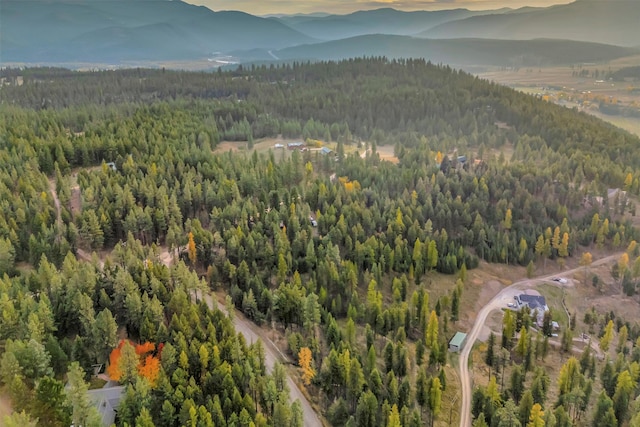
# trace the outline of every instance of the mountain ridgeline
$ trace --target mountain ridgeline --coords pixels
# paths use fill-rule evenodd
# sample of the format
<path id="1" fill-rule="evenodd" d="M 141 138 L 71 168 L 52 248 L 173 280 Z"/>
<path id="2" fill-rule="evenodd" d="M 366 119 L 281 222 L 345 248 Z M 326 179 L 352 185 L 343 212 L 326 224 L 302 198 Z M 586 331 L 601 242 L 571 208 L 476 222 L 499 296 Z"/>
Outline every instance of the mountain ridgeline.
<path id="1" fill-rule="evenodd" d="M 240 12 L 216 11 L 179 1 L 150 0 L 146 1 L 18 1 L 11 0 L 0 3 L 0 58 L 3 63 L 60 64 L 142 64 L 157 61 L 201 61 L 205 64 L 223 56 L 231 56 L 234 62 L 266 61 L 300 59 L 338 59 L 356 56 L 418 57 L 459 66 L 487 65 L 508 66 L 538 66 L 601 61 L 637 54 L 637 50 L 624 50 L 619 47 L 633 48 L 640 39 L 640 10 L 634 1 L 619 0 L 603 1 L 581 0 L 569 4 L 544 8 L 500 9 L 487 11 L 453 10 L 404 12 L 387 8 L 357 12 L 346 15 L 300 15 L 273 17 L 259 17 Z M 512 39 L 509 45 L 502 39 Z"/>
<path id="2" fill-rule="evenodd" d="M 310 38 L 279 22 L 239 12 L 229 11 L 218 12 L 179 1 L 121 1 L 53 2 L 37 1 L 5 1 L 0 5 L 2 29 L 1 51 L 3 61 L 40 62 L 100 62 L 130 60 L 184 59 L 205 58 L 222 51 L 257 48 L 281 48 L 314 41 Z"/>
<path id="3" fill-rule="evenodd" d="M 543 37 L 547 38 L 575 40 L 626 46 L 640 46 L 640 7 L 636 0 L 577 0 L 572 3 L 525 11 L 521 13 L 493 14 L 468 18 L 444 23 L 418 35 L 427 38 L 449 38 L 472 37 L 495 39 L 523 40 Z"/>

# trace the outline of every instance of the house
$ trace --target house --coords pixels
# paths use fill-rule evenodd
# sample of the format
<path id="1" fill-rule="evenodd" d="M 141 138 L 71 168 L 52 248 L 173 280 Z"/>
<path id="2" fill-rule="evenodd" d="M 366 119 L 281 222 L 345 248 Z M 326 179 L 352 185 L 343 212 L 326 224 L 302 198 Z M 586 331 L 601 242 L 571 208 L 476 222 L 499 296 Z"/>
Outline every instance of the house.
<path id="1" fill-rule="evenodd" d="M 516 300 L 519 306 L 521 307 L 526 305 L 532 312 L 536 310 L 544 312 L 549 310 L 544 296 L 539 295 L 525 294 L 521 294 L 516 296 Z"/>
<path id="2" fill-rule="evenodd" d="M 98 410 L 102 418 L 102 422 L 103 426 L 108 427 L 115 423 L 117 409 L 125 393 L 125 386 L 118 386 L 116 382 L 111 381 L 106 383 L 103 388 L 90 390 L 87 393 L 89 398 Z"/>
<path id="3" fill-rule="evenodd" d="M 290 150 L 303 150 L 304 148 L 304 143 L 302 142 L 295 142 L 293 143 L 288 143 L 287 145 L 287 149 Z"/>
<path id="4" fill-rule="evenodd" d="M 532 314 L 535 312 L 536 318 L 536 322 L 538 325 L 542 325 L 544 318 L 544 313 L 550 310 L 546 303 L 546 299 L 538 292 L 534 290 L 526 290 L 523 294 L 517 295 L 514 297 L 520 308 L 524 306 L 528 307 Z"/>
<path id="5" fill-rule="evenodd" d="M 333 153 L 333 152 L 334 151 L 327 147 L 322 147 L 320 151 L 321 154 L 325 155 L 329 155 Z"/>
<path id="6" fill-rule="evenodd" d="M 467 335 L 464 333 L 460 332 L 456 332 L 456 333 L 453 338 L 449 341 L 449 351 L 454 352 L 459 352 L 463 347 L 465 343 Z"/>

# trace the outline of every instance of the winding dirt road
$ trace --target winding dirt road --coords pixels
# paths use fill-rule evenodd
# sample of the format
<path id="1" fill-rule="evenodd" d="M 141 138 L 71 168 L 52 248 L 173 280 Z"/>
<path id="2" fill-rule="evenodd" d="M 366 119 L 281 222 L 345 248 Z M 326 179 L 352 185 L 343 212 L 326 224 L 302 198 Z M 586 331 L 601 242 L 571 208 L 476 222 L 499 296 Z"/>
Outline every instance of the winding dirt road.
<path id="1" fill-rule="evenodd" d="M 245 318 L 243 314 L 236 309 L 232 320 L 236 331 L 242 334 L 248 344 L 258 341 L 262 341 L 265 352 L 265 362 L 268 372 L 271 372 L 276 362 L 288 362 L 287 358 L 280 351 L 266 334 L 251 322 Z M 308 400 L 289 374 L 287 374 L 287 382 L 290 392 L 290 398 L 291 402 L 299 401 L 302 407 L 305 427 L 323 427 L 323 424 Z M 61 209 L 54 182 L 50 184 L 50 190 L 53 197 L 57 213 L 58 222 L 62 223 L 61 214 Z M 205 294 L 204 298 L 208 306 L 212 309 L 216 307 L 228 316 L 228 312 L 224 304 L 214 304 L 214 300 L 210 294 Z M 77 247 L 76 253 L 79 258 L 88 262 L 92 262 L 92 255 Z M 173 256 L 167 257 L 160 256 L 160 260 L 169 268 L 173 260 Z M 99 259 L 100 268 L 104 268 L 104 261 Z"/>
<path id="2" fill-rule="evenodd" d="M 459 371 L 461 383 L 462 397 L 460 420 L 460 427 L 472 427 L 471 410 L 472 388 L 470 371 L 468 365 L 470 353 L 477 338 L 484 325 L 489 314 L 493 311 L 506 307 L 509 302 L 513 302 L 515 295 L 519 294 L 523 287 L 532 288 L 540 284 L 549 282 L 553 277 L 561 275 L 563 276 L 570 275 L 584 268 L 580 267 L 575 269 L 565 271 L 551 275 L 530 279 L 521 280 L 503 289 L 481 309 L 471 330 L 467 335 L 465 344 L 460 354 L 459 367 Z M 622 253 L 618 253 L 598 260 L 593 262 L 590 266 L 595 266 L 608 263 L 619 258 Z"/>

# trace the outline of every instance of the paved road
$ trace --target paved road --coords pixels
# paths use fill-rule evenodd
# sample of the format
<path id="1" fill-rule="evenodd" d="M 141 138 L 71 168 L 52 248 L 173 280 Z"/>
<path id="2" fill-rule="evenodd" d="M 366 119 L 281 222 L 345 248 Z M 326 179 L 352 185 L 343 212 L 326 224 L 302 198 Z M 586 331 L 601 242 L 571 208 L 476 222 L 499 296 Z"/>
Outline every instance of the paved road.
<path id="1" fill-rule="evenodd" d="M 570 275 L 584 268 L 580 267 L 575 269 L 542 277 L 527 279 L 517 282 L 505 288 L 501 291 L 481 309 L 471 330 L 467 335 L 465 345 L 460 354 L 459 367 L 459 371 L 462 388 L 462 398 L 460 420 L 460 427 L 471 427 L 472 423 L 471 416 L 471 406 L 472 390 L 471 377 L 468 366 L 469 356 L 472 349 L 473 345 L 482 329 L 489 314 L 493 311 L 507 306 L 508 302 L 513 302 L 514 296 L 520 293 L 521 288 L 527 287 L 530 288 L 543 283 L 550 283 L 549 280 L 555 276 L 565 276 Z M 622 253 L 618 253 L 593 262 L 592 266 L 604 264 L 618 259 Z"/>

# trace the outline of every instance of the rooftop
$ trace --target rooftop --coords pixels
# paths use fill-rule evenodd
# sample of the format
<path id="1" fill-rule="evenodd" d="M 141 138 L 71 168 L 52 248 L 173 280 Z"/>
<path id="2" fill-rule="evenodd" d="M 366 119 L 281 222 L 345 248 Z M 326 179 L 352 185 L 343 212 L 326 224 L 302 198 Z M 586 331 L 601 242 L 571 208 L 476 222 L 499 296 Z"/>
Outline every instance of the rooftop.
<path id="1" fill-rule="evenodd" d="M 464 342 L 466 338 L 467 334 L 460 332 L 456 332 L 456 333 L 452 339 L 450 340 L 449 344 L 454 346 L 461 347 Z"/>
<path id="2" fill-rule="evenodd" d="M 521 294 L 519 297 L 519 302 L 522 304 L 526 304 L 532 311 L 537 309 L 541 311 L 545 311 L 548 309 L 545 298 L 544 296 L 538 295 Z"/>
<path id="3" fill-rule="evenodd" d="M 89 398 L 94 404 L 98 410 L 102 418 L 102 422 L 104 426 L 110 426 L 115 422 L 116 410 L 119 405 L 125 390 L 125 386 L 113 386 L 114 382 L 108 382 L 103 388 L 90 390 L 87 393 Z"/>

